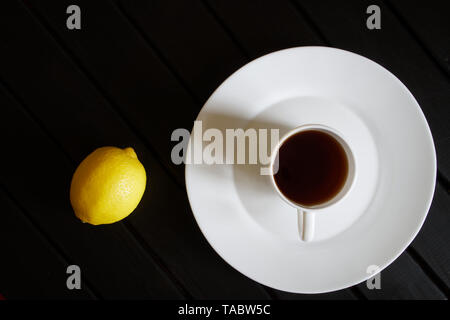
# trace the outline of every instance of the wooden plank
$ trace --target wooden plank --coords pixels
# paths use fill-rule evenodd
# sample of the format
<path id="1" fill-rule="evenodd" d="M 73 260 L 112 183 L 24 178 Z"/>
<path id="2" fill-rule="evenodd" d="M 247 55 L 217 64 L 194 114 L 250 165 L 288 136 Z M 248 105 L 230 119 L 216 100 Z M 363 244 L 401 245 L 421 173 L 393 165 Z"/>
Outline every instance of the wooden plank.
<path id="1" fill-rule="evenodd" d="M 450 76 L 450 20 L 448 16 L 448 2 L 440 0 L 421 1 L 401 0 L 388 1 L 389 7 L 401 21 L 424 47 L 423 49 L 429 53 L 446 73 Z"/>
<path id="2" fill-rule="evenodd" d="M 211 248 L 201 234 L 192 216 L 185 192 L 178 187 L 163 169 L 139 138 L 135 135 L 90 82 L 58 47 L 55 42 L 22 6 L 1 3 L 1 6 L 10 6 L 0 12 L 9 12 L 0 19 L 2 43 L 10 49 L 4 52 L 4 59 L 0 60 L 0 74 L 20 97 L 59 145 L 77 163 L 96 147 L 105 145 L 128 146 L 134 147 L 148 174 L 148 186 L 141 203 L 136 211 L 124 221 L 151 253 L 157 257 L 184 288 L 195 298 L 246 298 L 261 299 L 269 298 L 262 288 L 227 265 Z M 70 174 L 64 174 L 54 178 L 60 180 L 55 185 L 61 186 L 70 183 Z M 120 228 L 123 224 L 114 225 L 97 228 L 89 228 L 94 234 L 107 230 Z M 58 198 L 61 206 L 68 206 L 68 201 L 64 196 L 65 190 L 61 190 Z M 73 225 L 66 228 L 71 229 L 79 227 L 70 214 Z M 148 125 L 161 120 L 148 117 Z M 165 95 L 170 95 L 178 89 L 175 85 Z M 164 114 L 172 114 L 173 110 L 165 107 Z M 11 26 L 20 26 L 20 28 L 11 32 Z M 159 73 L 161 83 L 168 83 Z M 133 271 L 132 267 L 128 266 L 122 269 Z M 151 284 L 140 284 L 151 288 Z M 122 55 L 123 52 L 110 53 Z M 130 246 L 131 251 L 138 250 Z M 55 221 L 54 228 L 59 225 Z M 155 87 L 152 92 L 160 87 Z"/>
<path id="3" fill-rule="evenodd" d="M 198 99 L 198 110 L 215 89 L 231 74 L 240 67 L 245 64 L 247 60 L 234 44 L 220 25 L 202 4 L 200 0 L 186 1 L 126 1 L 120 0 L 119 7 L 129 20 L 148 42 L 152 44 L 160 51 L 161 55 L 186 84 Z"/>
<path id="4" fill-rule="evenodd" d="M 288 1 L 279 1 L 276 5 L 271 1 L 260 1 L 256 3 L 249 1 L 236 2 L 235 1 L 209 1 L 209 4 L 238 41 L 244 47 L 251 57 L 256 57 L 267 52 L 293 46 L 305 45 L 330 44 L 363 54 L 382 64 L 398 53 L 389 52 L 387 48 L 396 46 L 391 42 L 386 49 L 378 49 L 382 40 L 376 40 L 374 44 L 359 33 L 365 33 L 365 8 L 362 4 L 329 2 L 319 1 L 301 2 L 302 6 L 316 6 L 306 15 L 299 3 L 295 3 L 295 9 Z M 410 297 L 419 296 L 418 289 L 409 285 L 405 278 L 395 280 L 395 274 L 401 274 L 402 270 L 409 270 L 412 279 L 422 279 L 424 283 L 424 294 L 427 293 L 431 297 L 439 296 L 439 291 L 429 280 L 424 272 L 420 270 L 410 258 L 403 258 L 391 266 L 383 272 L 392 284 L 386 287 L 401 287 L 402 291 L 396 292 L 396 297 Z M 393 293 L 392 289 L 378 292 L 377 297 L 389 298 Z M 274 23 L 282 24 L 274 30 L 284 30 L 284 32 L 273 32 Z M 438 107 L 437 113 L 443 113 L 442 107 Z M 266 23 L 273 20 L 273 16 L 277 16 L 277 21 Z M 409 62 L 407 57 L 403 57 L 405 63 Z M 371 294 L 363 292 L 369 297 L 375 297 Z M 423 92 L 417 84 L 417 90 Z M 310 19 L 314 20 L 315 24 L 311 24 Z M 427 59 L 421 55 L 420 59 Z M 432 106 L 433 113 L 436 106 Z M 351 8 L 354 4 L 357 9 Z M 248 18 L 252 17 L 250 24 Z M 360 13 L 359 17 L 354 13 Z M 440 123 L 436 126 L 440 128 Z M 329 38 L 330 42 L 325 40 Z"/>
<path id="5" fill-rule="evenodd" d="M 69 187 L 74 167 L 57 147 L 42 131 L 35 122 L 26 115 L 12 98 L 0 86 L 0 103 L 2 107 L 2 116 L 0 120 L 0 133 L 4 139 L 2 146 L 8 155 L 0 157 L 0 181 L 23 207 L 38 227 L 42 229 L 57 249 L 65 254 L 70 263 L 80 266 L 82 275 L 102 298 L 183 298 L 179 292 L 151 258 L 136 244 L 136 240 L 125 230 L 123 224 L 118 224 L 96 227 L 81 223 L 74 215 L 69 202 Z M 54 273 L 65 272 L 65 270 L 52 269 L 51 262 L 42 257 L 42 263 L 49 263 L 48 272 Z M 28 78 L 33 84 L 35 79 L 26 72 L 35 70 L 25 68 L 26 73 L 16 72 L 23 78 Z M 33 257 L 32 248 L 24 248 L 23 255 Z M 13 261 L 2 261 L 8 264 L 8 269 L 20 266 Z M 64 286 L 65 282 L 51 284 Z M 35 65 L 40 69 L 43 65 Z M 63 125 L 62 118 L 59 125 Z M 59 277 L 53 280 L 62 280 Z"/>
<path id="6" fill-rule="evenodd" d="M 67 30 L 65 9 L 73 2 L 66 0 L 57 2 L 43 1 L 38 3 L 26 2 L 42 18 L 51 31 L 70 52 L 70 54 L 87 75 L 96 87 L 123 118 L 143 141 L 161 159 L 161 163 L 176 177 L 180 185 L 184 185 L 184 170 L 183 166 L 173 164 L 170 157 L 173 144 L 170 138 L 173 131 L 178 128 L 192 128 L 192 123 L 198 111 L 193 99 L 166 67 L 157 57 L 155 53 L 123 18 L 116 8 L 106 1 L 77 1 L 82 11 L 82 30 Z"/>
<path id="7" fill-rule="evenodd" d="M 0 226 L 0 241 L 2 248 L 2 260 L 0 264 L 0 292 L 7 300 L 22 299 L 95 299 L 95 295 L 83 284 L 80 290 L 69 290 L 66 286 L 67 277 L 66 270 L 69 264 L 36 229 L 4 191 L 0 188 L 1 221 Z"/>
<path id="8" fill-rule="evenodd" d="M 386 4 L 396 17 L 409 32 L 416 41 L 420 44 L 422 48 L 446 75 L 449 77 L 450 73 L 450 42 L 447 40 L 450 39 L 450 20 L 447 16 L 447 2 L 439 0 L 432 0 L 428 2 L 420 1 L 409 1 L 400 0 L 396 1 L 385 1 Z M 450 159 L 450 149 L 444 140 L 439 150 L 441 159 Z M 441 182 L 445 184 L 445 188 L 450 192 L 450 183 L 448 179 L 448 175 L 440 175 L 439 176 Z"/>
<path id="9" fill-rule="evenodd" d="M 245 50 L 252 59 L 268 53 L 282 49 L 298 46 L 315 45 L 320 45 L 320 39 L 287 0 L 282 0 L 275 2 L 270 0 L 250 1 L 246 1 L 208 0 L 207 2 L 212 9 L 225 24 L 233 34 L 237 41 Z M 293 25 L 297 29 L 291 29 Z"/>
<path id="10" fill-rule="evenodd" d="M 420 232 L 411 245 L 417 253 L 424 259 L 423 263 L 430 267 L 432 271 L 443 283 L 441 289 L 450 297 L 450 253 L 447 246 L 450 242 L 450 234 L 448 231 L 450 227 L 450 196 L 442 186 L 443 185 L 437 184 L 432 205 L 427 218 Z"/>

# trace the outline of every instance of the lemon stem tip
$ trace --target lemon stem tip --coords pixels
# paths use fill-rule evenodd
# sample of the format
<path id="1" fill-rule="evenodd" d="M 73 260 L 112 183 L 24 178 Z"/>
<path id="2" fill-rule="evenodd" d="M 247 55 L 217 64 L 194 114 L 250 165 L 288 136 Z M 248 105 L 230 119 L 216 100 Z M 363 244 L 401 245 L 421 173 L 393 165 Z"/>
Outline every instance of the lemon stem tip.
<path id="1" fill-rule="evenodd" d="M 129 147 L 125 148 L 124 150 L 127 154 L 129 156 L 133 158 L 136 158 L 137 160 L 137 156 L 133 148 Z"/>

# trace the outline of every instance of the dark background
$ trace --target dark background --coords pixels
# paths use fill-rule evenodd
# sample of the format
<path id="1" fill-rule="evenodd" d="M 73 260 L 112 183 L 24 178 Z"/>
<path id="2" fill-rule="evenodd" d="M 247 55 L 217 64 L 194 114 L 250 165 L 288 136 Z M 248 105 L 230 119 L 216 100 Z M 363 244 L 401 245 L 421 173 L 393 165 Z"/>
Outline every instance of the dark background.
<path id="1" fill-rule="evenodd" d="M 1 0 L 0 7 L 0 133 L 2 138 L 0 162 L 0 292 L 6 299 L 29 298 L 98 299 L 124 298 L 203 299 L 447 299 L 450 292 L 450 201 L 449 190 L 450 168 L 449 85 L 450 63 L 450 22 L 444 1 L 385 1 L 277 0 L 133 1 L 127 0 L 105 1 L 60 0 L 56 1 Z M 368 290 L 365 283 L 333 293 L 314 295 L 290 294 L 265 287 L 243 276 L 220 258 L 207 243 L 197 226 L 189 207 L 184 184 L 184 166 L 174 166 L 170 161 L 171 133 L 176 128 L 190 128 L 201 107 L 216 87 L 238 68 L 262 55 L 285 47 L 319 45 L 337 47 L 361 54 L 384 66 L 406 84 L 420 104 L 431 127 L 438 155 L 438 180 L 432 206 L 424 226 L 410 247 L 391 265 L 381 272 L 381 290 Z M 96 227 L 81 223 L 73 214 L 69 201 L 69 189 L 71 177 L 78 163 L 98 146 L 134 147 L 149 176 L 146 193 L 137 210 L 122 222 Z M 66 267 L 72 264 L 80 265 L 83 279 L 81 290 L 68 290 L 66 286 Z M 81 6 L 81 30 L 68 30 L 66 9 L 71 3 Z M 366 9 L 371 3 L 381 7 L 381 30 L 368 30 Z"/>

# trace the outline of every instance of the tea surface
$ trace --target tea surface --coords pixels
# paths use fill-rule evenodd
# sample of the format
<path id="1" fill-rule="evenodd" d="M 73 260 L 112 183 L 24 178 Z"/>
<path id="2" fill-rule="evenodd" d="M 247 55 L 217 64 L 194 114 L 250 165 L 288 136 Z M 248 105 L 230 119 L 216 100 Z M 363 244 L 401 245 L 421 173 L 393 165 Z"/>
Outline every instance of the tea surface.
<path id="1" fill-rule="evenodd" d="M 316 130 L 306 130 L 293 135 L 286 140 L 279 149 L 278 154 L 279 167 L 278 172 L 273 176 L 276 184 L 282 193 L 289 199 L 297 204 L 310 207 L 324 203 L 336 196 L 345 184 L 348 173 L 348 161 L 346 153 L 341 144 L 331 135 L 322 131 Z"/>

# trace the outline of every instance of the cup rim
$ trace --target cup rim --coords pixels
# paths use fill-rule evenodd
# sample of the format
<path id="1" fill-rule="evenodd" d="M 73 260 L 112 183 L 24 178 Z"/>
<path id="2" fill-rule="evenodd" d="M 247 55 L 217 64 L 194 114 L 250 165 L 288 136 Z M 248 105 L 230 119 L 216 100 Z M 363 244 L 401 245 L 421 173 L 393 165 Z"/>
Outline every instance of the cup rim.
<path id="1" fill-rule="evenodd" d="M 281 198 L 290 205 L 300 210 L 311 212 L 319 212 L 332 206 L 340 202 L 349 194 L 355 183 L 357 171 L 355 155 L 347 141 L 340 132 L 333 128 L 322 124 L 306 124 L 298 126 L 284 134 L 272 151 L 270 165 L 270 177 L 273 187 Z M 351 177 L 347 176 L 347 179 L 344 185 L 341 189 L 332 199 L 320 204 L 312 206 L 307 206 L 301 205 L 287 198 L 278 187 L 275 181 L 273 170 L 275 159 L 281 146 L 288 138 L 297 133 L 305 130 L 321 130 L 331 134 L 342 146 L 346 152 L 347 159 L 352 168 L 352 172 Z"/>

